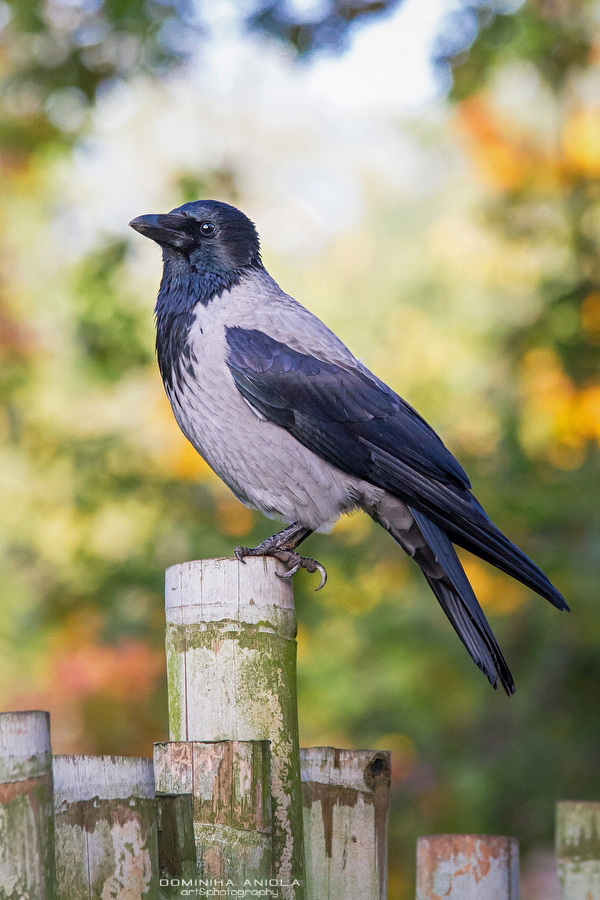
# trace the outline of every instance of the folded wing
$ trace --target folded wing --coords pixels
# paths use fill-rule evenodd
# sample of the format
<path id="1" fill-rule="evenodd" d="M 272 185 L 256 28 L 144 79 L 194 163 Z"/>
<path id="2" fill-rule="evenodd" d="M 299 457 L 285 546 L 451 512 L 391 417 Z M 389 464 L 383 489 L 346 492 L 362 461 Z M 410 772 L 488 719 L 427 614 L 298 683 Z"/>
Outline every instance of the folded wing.
<path id="1" fill-rule="evenodd" d="M 322 458 L 346 472 L 384 489 L 432 522 L 454 543 L 472 552 L 533 589 L 561 610 L 568 608 L 562 596 L 538 567 L 493 524 L 471 492 L 469 482 L 462 468 L 432 429 L 407 403 L 373 375 L 358 365 L 354 368 L 328 362 L 298 351 L 258 330 L 233 327 L 227 329 L 228 365 L 237 388 L 248 403 L 262 416 L 286 429 L 299 441 Z"/>

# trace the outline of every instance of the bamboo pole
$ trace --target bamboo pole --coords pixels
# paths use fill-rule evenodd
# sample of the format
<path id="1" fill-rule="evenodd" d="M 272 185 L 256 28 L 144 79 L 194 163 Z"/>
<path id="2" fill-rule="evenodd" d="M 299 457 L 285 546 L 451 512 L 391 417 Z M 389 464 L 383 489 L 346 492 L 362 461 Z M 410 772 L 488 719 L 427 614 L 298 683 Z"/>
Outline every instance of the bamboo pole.
<path id="1" fill-rule="evenodd" d="M 214 887 L 217 883 L 238 890 L 246 886 L 254 887 L 255 880 L 266 887 L 271 876 L 272 848 L 269 745 L 267 741 L 233 741 L 207 742 L 185 741 L 154 744 L 155 779 L 158 790 L 191 795 L 193 807 L 193 827 L 196 846 L 196 867 L 199 878 L 210 883 L 202 886 Z"/>
<path id="2" fill-rule="evenodd" d="M 29 900 L 54 900 L 55 891 L 52 767 L 49 713 L 40 711 L 0 713 L 0 899 L 25 898 Z"/>
<path id="3" fill-rule="evenodd" d="M 556 827 L 556 845 L 557 867 L 562 900 L 588 900 L 600 897 L 600 802 L 588 802 L 562 801 L 557 804 Z"/>
<path id="4" fill-rule="evenodd" d="M 196 851 L 193 826 L 193 805 L 191 793 L 174 794 L 156 792 L 158 827 L 159 895 L 162 900 L 180 900 L 182 880 L 188 882 L 196 877 Z"/>
<path id="5" fill-rule="evenodd" d="M 307 900 L 387 900 L 387 842 L 390 778 L 390 753 L 367 750 L 341 750 L 330 747 L 300 748 L 301 763 L 306 863 Z"/>
<path id="6" fill-rule="evenodd" d="M 144 758 L 105 756 L 56 756 L 53 763 L 55 791 L 54 797 L 56 841 L 57 900 L 88 900 L 94 898 L 122 897 L 128 900 L 158 900 L 158 867 L 157 824 L 152 761 Z"/>
<path id="7" fill-rule="evenodd" d="M 275 573 L 285 571 L 280 561 L 264 558 L 248 558 L 244 565 L 235 559 L 198 560 L 170 567 L 166 572 L 167 664 L 170 737 L 176 741 L 269 740 L 271 744 L 271 783 L 273 810 L 273 876 L 279 881 L 280 896 L 288 900 L 304 900 L 302 808 L 299 757 L 296 685 L 296 627 L 291 583 L 277 578 Z"/>
<path id="8" fill-rule="evenodd" d="M 519 900 L 519 857 L 518 842 L 515 838 L 491 835 L 453 834 L 443 834 L 418 838 L 417 846 L 417 900 L 438 900 L 442 897 L 446 900 Z"/>

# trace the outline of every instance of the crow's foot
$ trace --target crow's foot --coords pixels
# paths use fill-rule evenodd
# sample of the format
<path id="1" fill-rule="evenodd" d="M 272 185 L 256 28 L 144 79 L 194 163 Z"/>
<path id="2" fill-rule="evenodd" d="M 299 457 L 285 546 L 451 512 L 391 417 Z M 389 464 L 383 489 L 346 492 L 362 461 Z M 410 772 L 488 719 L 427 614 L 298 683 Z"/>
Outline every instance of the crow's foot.
<path id="1" fill-rule="evenodd" d="M 306 569 L 311 574 L 318 571 L 321 577 L 320 583 L 316 590 L 322 589 L 327 581 L 327 574 L 323 565 L 311 558 L 301 556 L 295 552 L 295 547 L 311 532 L 307 529 L 303 529 L 305 533 L 298 539 L 298 535 L 300 531 L 298 527 L 293 531 L 294 526 L 289 526 L 287 529 L 265 540 L 255 548 L 235 547 L 235 555 L 241 562 L 245 562 L 245 557 L 272 556 L 290 567 L 288 572 L 283 574 L 277 573 L 278 577 L 286 579 L 290 578 L 302 568 Z"/>

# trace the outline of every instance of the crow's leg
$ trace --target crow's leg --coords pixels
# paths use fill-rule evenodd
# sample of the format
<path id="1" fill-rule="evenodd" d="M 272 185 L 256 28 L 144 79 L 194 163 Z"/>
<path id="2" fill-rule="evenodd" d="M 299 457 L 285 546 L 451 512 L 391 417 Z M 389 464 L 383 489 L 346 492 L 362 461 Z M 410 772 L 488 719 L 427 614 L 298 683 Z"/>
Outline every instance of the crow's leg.
<path id="1" fill-rule="evenodd" d="M 243 563 L 245 557 L 256 556 L 270 556 L 274 557 L 290 567 L 289 571 L 284 574 L 277 573 L 280 578 L 290 578 L 301 568 L 305 568 L 310 574 L 319 571 L 321 578 L 321 582 L 316 590 L 320 590 L 326 583 L 327 575 L 325 568 L 314 559 L 301 556 L 295 552 L 300 543 L 312 534 L 312 530 L 297 523 L 292 523 L 287 528 L 263 541 L 256 548 L 235 547 L 235 555 Z"/>

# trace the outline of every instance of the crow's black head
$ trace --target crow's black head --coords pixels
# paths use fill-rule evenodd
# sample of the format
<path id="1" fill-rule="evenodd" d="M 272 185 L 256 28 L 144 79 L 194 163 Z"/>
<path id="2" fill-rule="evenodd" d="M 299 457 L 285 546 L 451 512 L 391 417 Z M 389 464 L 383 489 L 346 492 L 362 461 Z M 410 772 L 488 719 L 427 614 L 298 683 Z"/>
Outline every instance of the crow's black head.
<path id="1" fill-rule="evenodd" d="M 202 200 L 184 204 L 167 214 L 145 215 L 135 218 L 129 223 L 132 228 L 155 241 L 161 246 L 165 263 L 172 261 L 179 267 L 187 262 L 192 269 L 200 274 L 221 276 L 250 267 L 260 266 L 259 238 L 254 225 L 246 216 L 233 206 L 213 200 Z"/>
<path id="2" fill-rule="evenodd" d="M 262 269 L 258 236 L 254 225 L 247 217 L 233 206 L 213 200 L 203 200 L 184 204 L 167 214 L 145 215 L 135 218 L 129 223 L 132 228 L 157 242 L 163 250 L 163 274 L 155 308 L 157 331 L 156 344 L 159 364 L 165 384 L 169 385 L 189 357 L 188 337 L 198 303 L 206 307 L 251 274 L 252 270 Z"/>

